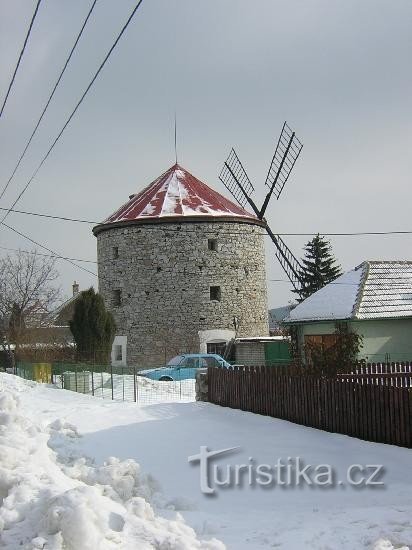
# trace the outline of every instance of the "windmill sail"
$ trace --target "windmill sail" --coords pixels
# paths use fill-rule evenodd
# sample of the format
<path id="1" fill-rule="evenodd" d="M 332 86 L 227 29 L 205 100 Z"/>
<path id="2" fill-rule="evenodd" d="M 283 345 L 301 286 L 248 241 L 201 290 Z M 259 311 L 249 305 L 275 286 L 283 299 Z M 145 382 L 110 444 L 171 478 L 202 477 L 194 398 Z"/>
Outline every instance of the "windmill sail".
<path id="1" fill-rule="evenodd" d="M 220 180 L 243 209 L 248 202 L 257 216 L 259 214 L 259 210 L 250 196 L 254 192 L 254 188 L 247 175 L 247 174 L 233 147 L 220 173 L 219 178 Z"/>
<path id="2" fill-rule="evenodd" d="M 242 208 L 249 204 L 258 218 L 262 220 L 273 193 L 278 200 L 280 196 L 303 146 L 303 145 L 285 121 L 268 172 L 265 183 L 270 188 L 260 210 L 251 198 L 254 189 L 233 147 L 218 177 Z M 300 294 L 303 286 L 301 275 L 303 267 L 279 235 L 275 235 L 264 220 L 266 229 L 276 248 L 276 257 L 296 291 Z"/>
<path id="3" fill-rule="evenodd" d="M 261 210 L 261 216 L 262 218 L 269 202 L 270 198 L 273 194 L 279 199 L 295 163 L 302 149 L 303 145 L 294 133 L 285 121 L 268 172 L 265 183 L 269 187 L 269 191 L 266 197 Z"/>
<path id="4" fill-rule="evenodd" d="M 301 274 L 302 266 L 297 258 L 295 257 L 290 249 L 279 235 L 275 235 L 266 224 L 266 229 L 276 247 L 277 250 L 275 254 L 280 264 L 294 288 L 299 294 L 302 289 L 302 283 Z"/>

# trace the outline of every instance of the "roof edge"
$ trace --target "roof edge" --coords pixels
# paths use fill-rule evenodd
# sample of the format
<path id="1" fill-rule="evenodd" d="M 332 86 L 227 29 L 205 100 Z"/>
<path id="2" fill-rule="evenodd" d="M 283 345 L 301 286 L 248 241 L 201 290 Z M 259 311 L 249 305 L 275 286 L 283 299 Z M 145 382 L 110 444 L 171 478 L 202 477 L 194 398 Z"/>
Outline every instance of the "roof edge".
<path id="1" fill-rule="evenodd" d="M 100 233 L 114 228 L 125 227 L 137 225 L 180 224 L 189 223 L 208 223 L 212 222 L 217 223 L 237 223 L 255 225 L 263 228 L 267 227 L 264 221 L 247 217 L 237 216 L 218 216 L 204 214 L 206 215 L 186 216 L 166 216 L 159 218 L 152 218 L 148 217 L 144 219 L 128 220 L 98 224 L 92 228 L 92 232 L 96 236 Z"/>
<path id="2" fill-rule="evenodd" d="M 358 314 L 359 310 L 363 297 L 365 285 L 367 279 L 369 275 L 370 269 L 370 261 L 365 261 L 357 267 L 360 268 L 362 267 L 363 271 L 358 290 L 357 294 L 352 311 L 351 319 L 356 319 Z"/>
<path id="3" fill-rule="evenodd" d="M 337 317 L 335 318 L 321 318 L 317 319 L 313 318 L 293 320 L 286 318 L 280 322 L 284 325 L 292 325 L 320 323 L 333 323 L 343 321 L 359 320 L 352 317 Z"/>
<path id="4" fill-rule="evenodd" d="M 288 326 L 290 325 L 331 323 L 343 321 L 362 322 L 369 322 L 395 320 L 399 320 L 412 319 L 412 315 L 398 316 L 390 317 L 385 316 L 366 318 L 368 317 L 361 317 L 353 318 L 355 317 L 339 318 L 308 319 L 304 320 L 283 320 L 282 325 Z"/>

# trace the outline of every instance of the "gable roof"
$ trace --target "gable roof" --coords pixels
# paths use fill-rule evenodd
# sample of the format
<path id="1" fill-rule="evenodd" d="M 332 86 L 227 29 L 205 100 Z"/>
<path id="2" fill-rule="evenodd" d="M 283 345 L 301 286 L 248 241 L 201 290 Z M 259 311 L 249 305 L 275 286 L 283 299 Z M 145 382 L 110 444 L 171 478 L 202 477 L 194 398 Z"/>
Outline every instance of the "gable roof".
<path id="1" fill-rule="evenodd" d="M 103 225 L 121 222 L 128 222 L 142 220 L 166 219 L 172 217 L 230 217 L 247 219 L 258 223 L 258 218 L 226 198 L 199 180 L 179 165 L 175 164 L 140 192 L 131 196 L 128 202 L 123 205 L 104 221 Z"/>
<path id="2" fill-rule="evenodd" d="M 288 323 L 329 320 L 401 318 L 406 317 L 412 317 L 412 261 L 366 261 L 352 270 L 347 272 L 312 295 L 293 309 L 284 321 Z"/>
<path id="3" fill-rule="evenodd" d="M 71 307 L 80 295 L 80 293 L 77 293 L 71 297 L 61 304 L 51 312 L 50 317 L 51 321 L 56 322 L 57 322 L 62 313 L 64 313 L 67 308 Z"/>

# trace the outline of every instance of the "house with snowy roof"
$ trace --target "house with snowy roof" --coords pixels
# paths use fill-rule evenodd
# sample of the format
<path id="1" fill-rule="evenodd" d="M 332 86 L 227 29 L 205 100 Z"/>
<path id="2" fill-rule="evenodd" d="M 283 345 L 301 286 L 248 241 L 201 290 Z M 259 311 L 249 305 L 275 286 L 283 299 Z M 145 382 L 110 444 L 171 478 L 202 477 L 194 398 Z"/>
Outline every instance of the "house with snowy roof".
<path id="1" fill-rule="evenodd" d="M 37 344 L 48 344 L 55 343 L 74 344 L 73 336 L 69 327 L 70 320 L 73 318 L 75 303 L 79 295 L 79 285 L 75 280 L 72 289 L 72 296 L 50 312 L 40 303 L 34 304 L 25 314 L 25 337 L 28 342 Z"/>
<path id="2" fill-rule="evenodd" d="M 347 322 L 350 328 L 363 336 L 363 344 L 359 357 L 371 362 L 394 361 L 412 361 L 412 261 L 365 261 L 357 267 L 347 272 L 312 295 L 294 308 L 284 320 L 285 325 L 296 327 L 298 347 L 302 350 L 307 342 L 320 343 L 327 347 L 332 343 L 337 322 Z"/>

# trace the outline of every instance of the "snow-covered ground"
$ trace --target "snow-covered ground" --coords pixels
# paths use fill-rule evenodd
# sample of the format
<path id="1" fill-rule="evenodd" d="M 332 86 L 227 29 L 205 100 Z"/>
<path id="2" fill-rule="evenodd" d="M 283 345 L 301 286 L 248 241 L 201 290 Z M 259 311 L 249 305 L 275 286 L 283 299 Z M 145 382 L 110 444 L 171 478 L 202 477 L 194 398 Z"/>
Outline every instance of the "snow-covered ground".
<path id="1" fill-rule="evenodd" d="M 201 403 L 163 403 L 139 407 L 135 404 L 107 401 L 22 380 L 10 375 L 0 375 L 0 530 L 0 548 L 89 550 L 100 549 L 165 549 L 227 548 L 236 550 L 264 548 L 334 550 L 385 550 L 412 548 L 412 450 L 376 444 L 300 426 L 288 422 Z M 340 477 L 350 464 L 384 464 L 383 486 L 357 488 L 349 486 L 321 487 L 240 486 L 222 487 L 213 496 L 201 494 L 199 483 L 199 466 L 188 462 L 188 456 L 198 454 L 201 445 L 213 450 L 240 446 L 239 451 L 219 457 L 218 465 L 248 463 L 251 456 L 258 463 L 274 464 L 279 458 L 300 457 L 307 463 L 333 465 Z"/>

